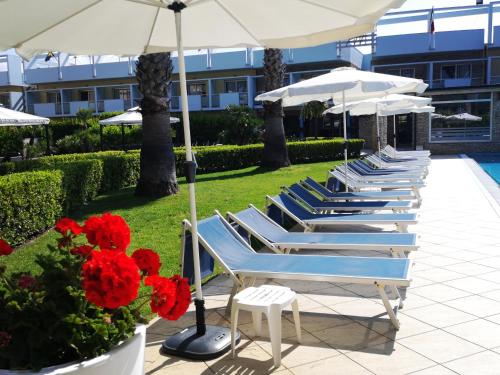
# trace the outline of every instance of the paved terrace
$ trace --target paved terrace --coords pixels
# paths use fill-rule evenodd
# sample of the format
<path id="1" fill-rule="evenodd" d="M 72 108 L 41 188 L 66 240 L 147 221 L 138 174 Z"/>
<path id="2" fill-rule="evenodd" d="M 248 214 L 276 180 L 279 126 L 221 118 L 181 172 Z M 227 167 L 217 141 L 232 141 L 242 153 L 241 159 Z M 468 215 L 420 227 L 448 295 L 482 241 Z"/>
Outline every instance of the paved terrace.
<path id="1" fill-rule="evenodd" d="M 412 286 L 406 291 L 405 307 L 397 313 L 402 326 L 398 333 L 392 328 L 375 288 L 314 282 L 291 282 L 285 283 L 299 293 L 303 343 L 296 345 L 293 321 L 290 311 L 285 312 L 283 320 L 282 366 L 274 370 L 268 336 L 254 338 L 250 313 L 240 312 L 240 327 L 242 340 L 237 349 L 237 357 L 234 361 L 228 354 L 218 359 L 206 362 L 192 362 L 159 354 L 159 348 L 163 338 L 193 323 L 195 315 L 191 312 L 177 322 L 156 321 L 148 330 L 146 357 L 146 374 L 264 374 L 272 372 L 279 374 L 403 374 L 434 375 L 463 374 L 480 375 L 500 373 L 500 218 L 486 192 L 464 160 L 457 157 L 434 158 L 427 181 L 427 187 L 422 191 L 424 200 L 420 212 L 419 225 L 409 229 L 420 234 L 421 249 L 413 254 L 415 261 Z M 225 276 L 219 276 L 205 286 L 208 322 L 228 326 L 224 310 L 231 284 Z M 264 321 L 263 333 L 268 331 Z"/>

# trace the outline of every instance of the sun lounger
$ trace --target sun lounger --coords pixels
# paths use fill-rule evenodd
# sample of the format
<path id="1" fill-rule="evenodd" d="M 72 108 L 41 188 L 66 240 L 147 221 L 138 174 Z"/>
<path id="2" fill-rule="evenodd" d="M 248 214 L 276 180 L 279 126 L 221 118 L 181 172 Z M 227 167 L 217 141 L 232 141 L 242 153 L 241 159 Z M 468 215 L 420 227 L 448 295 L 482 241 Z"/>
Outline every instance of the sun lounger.
<path id="1" fill-rule="evenodd" d="M 200 252 L 206 252 L 218 262 L 224 270 L 235 282 L 228 307 L 235 293 L 244 288 L 253 285 L 256 279 L 268 279 L 318 281 L 322 281 L 334 283 L 350 283 L 370 285 L 376 286 L 391 321 L 395 327 L 399 329 L 399 323 L 385 290 L 385 286 L 389 286 L 401 304 L 401 300 L 397 287 L 407 287 L 410 283 L 410 274 L 411 260 L 407 258 L 389 258 L 367 257 L 333 256 L 277 254 L 268 254 L 256 253 L 250 246 L 223 217 L 218 214 L 198 222 L 198 228 L 200 247 Z M 182 246 L 182 274 L 187 277 L 193 270 L 185 264 L 191 264 L 185 257 L 191 250 L 188 246 Z M 188 220 L 184 220 L 183 245 L 190 243 L 190 232 L 191 226 Z"/>
<path id="2" fill-rule="evenodd" d="M 285 191 L 298 200 L 299 200 L 312 211 L 318 213 L 337 211 L 367 211 L 371 212 L 376 211 L 385 211 L 389 210 L 395 212 L 405 212 L 412 208 L 412 202 L 408 201 L 368 201 L 346 202 L 340 202 L 322 201 L 304 187 L 298 184 L 294 184 L 289 187 L 284 187 Z"/>
<path id="3" fill-rule="evenodd" d="M 305 178 L 307 179 L 299 182 L 304 186 L 320 195 L 324 200 L 331 201 L 349 201 L 384 200 L 412 200 L 416 198 L 412 190 L 397 190 L 375 191 L 343 192 L 343 191 L 333 192 L 310 177 Z"/>
<path id="4" fill-rule="evenodd" d="M 239 233 L 243 235 L 242 230 L 249 237 L 255 237 L 268 248 L 277 253 L 290 253 L 291 250 L 310 249 L 345 250 L 376 251 L 390 251 L 393 256 L 405 257 L 405 253 L 418 249 L 416 235 L 409 233 L 319 233 L 289 232 L 252 205 L 248 208 L 235 214 L 228 212 L 228 218 L 231 223 L 237 224 Z"/>
<path id="5" fill-rule="evenodd" d="M 348 164 L 351 169 L 356 171 L 359 174 L 365 176 L 387 176 L 406 177 L 414 179 L 421 179 L 425 177 L 425 171 L 416 171 L 400 169 L 389 169 L 373 168 L 368 165 L 360 160 L 355 160 Z"/>
<path id="6" fill-rule="evenodd" d="M 398 232 L 407 232 L 407 226 L 417 222 L 415 214 L 402 213 L 382 214 L 319 214 L 311 212 L 297 201 L 287 194 L 282 193 L 277 196 L 272 197 L 268 196 L 266 198 L 267 214 L 279 224 L 283 224 L 284 215 L 290 218 L 297 223 L 307 231 L 313 232 L 317 226 L 323 226 L 328 227 L 340 225 L 353 225 L 357 226 L 364 225 L 395 225 Z"/>
<path id="7" fill-rule="evenodd" d="M 394 149 L 391 145 L 387 145 L 384 147 L 384 151 L 393 157 L 404 156 L 409 156 L 420 157 L 424 158 L 427 157 L 428 158 L 431 154 L 432 153 L 428 150 L 419 150 L 403 151 Z"/>
<path id="8" fill-rule="evenodd" d="M 371 181 L 369 182 L 356 180 L 349 172 L 346 181 L 345 175 L 343 171 L 337 168 L 336 170 L 329 172 L 328 179 L 331 175 L 342 183 L 347 185 L 350 190 L 356 191 L 360 191 L 364 189 L 402 189 L 407 190 L 411 189 L 416 198 L 418 202 L 419 207 L 421 203 L 421 196 L 419 190 L 420 188 L 426 186 L 421 182 L 383 182 Z"/>
<path id="9" fill-rule="evenodd" d="M 408 171 L 416 171 L 424 173 L 427 173 L 427 165 L 413 164 L 406 164 L 402 162 L 398 163 L 394 162 L 387 162 L 382 159 L 377 155 L 373 154 L 366 156 L 364 160 L 365 160 L 377 168 L 390 169 L 404 169 Z"/>
<path id="10" fill-rule="evenodd" d="M 348 171 L 354 176 L 360 180 L 367 181 L 399 181 L 418 182 L 422 182 L 422 176 L 410 173 L 380 173 L 375 175 L 370 173 L 366 173 L 355 165 L 349 163 L 348 167 Z M 345 167 L 343 166 L 339 168 L 343 171 Z"/>

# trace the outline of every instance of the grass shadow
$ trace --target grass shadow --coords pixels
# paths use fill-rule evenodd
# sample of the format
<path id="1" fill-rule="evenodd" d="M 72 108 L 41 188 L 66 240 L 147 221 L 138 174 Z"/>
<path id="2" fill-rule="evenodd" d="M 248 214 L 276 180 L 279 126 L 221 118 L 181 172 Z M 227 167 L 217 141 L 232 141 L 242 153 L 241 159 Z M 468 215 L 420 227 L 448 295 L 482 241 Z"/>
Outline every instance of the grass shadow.
<path id="1" fill-rule="evenodd" d="M 254 169 L 248 170 L 247 169 L 241 170 L 236 170 L 235 173 L 225 173 L 221 175 L 217 174 L 215 176 L 213 173 L 209 174 L 205 174 L 197 175 L 196 182 L 205 182 L 217 180 L 224 180 L 245 177 L 261 174 L 269 172 L 275 171 L 276 169 L 259 166 Z M 180 184 L 186 184 L 185 178 L 179 181 Z"/>

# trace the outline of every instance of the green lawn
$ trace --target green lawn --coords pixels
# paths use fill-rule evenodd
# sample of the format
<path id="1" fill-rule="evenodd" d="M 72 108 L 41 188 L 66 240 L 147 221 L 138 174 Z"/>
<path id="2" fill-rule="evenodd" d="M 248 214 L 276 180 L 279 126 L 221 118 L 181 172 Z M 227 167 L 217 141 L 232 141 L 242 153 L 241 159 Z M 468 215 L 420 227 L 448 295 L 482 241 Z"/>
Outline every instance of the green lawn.
<path id="1" fill-rule="evenodd" d="M 113 194 L 100 197 L 71 216 L 81 222 L 90 215 L 108 212 L 122 215 L 131 227 L 132 237 L 131 250 L 141 247 L 147 247 L 156 250 L 160 255 L 163 263 L 162 274 L 166 276 L 178 272 L 181 225 L 182 220 L 189 217 L 188 195 L 185 180 L 180 179 L 180 191 L 177 195 L 155 200 L 135 197 L 133 188 L 124 189 Z M 264 207 L 266 194 L 272 195 L 279 192 L 281 186 L 296 182 L 309 175 L 323 181 L 327 170 L 339 161 L 297 165 L 273 171 L 257 167 L 198 176 L 197 183 L 198 218 L 203 218 L 212 214 L 216 208 L 223 214 L 229 210 L 235 212 L 245 208 L 250 202 L 260 208 Z M 2 259 L 0 263 L 7 264 L 9 271 L 36 271 L 33 259 L 35 254 L 45 250 L 48 243 L 55 244 L 54 240 L 58 235 L 53 231 L 49 231 L 27 244 L 19 248 L 11 255 Z"/>

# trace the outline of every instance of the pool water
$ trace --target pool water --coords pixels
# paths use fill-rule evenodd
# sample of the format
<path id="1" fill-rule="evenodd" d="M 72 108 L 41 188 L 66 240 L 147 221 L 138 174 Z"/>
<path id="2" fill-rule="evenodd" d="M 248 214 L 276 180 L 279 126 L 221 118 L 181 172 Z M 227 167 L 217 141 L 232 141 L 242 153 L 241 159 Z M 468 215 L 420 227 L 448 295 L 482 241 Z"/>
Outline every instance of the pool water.
<path id="1" fill-rule="evenodd" d="M 479 154 L 470 154 L 469 156 L 475 160 L 481 167 L 487 173 L 500 185 L 500 153 L 483 153 Z"/>

